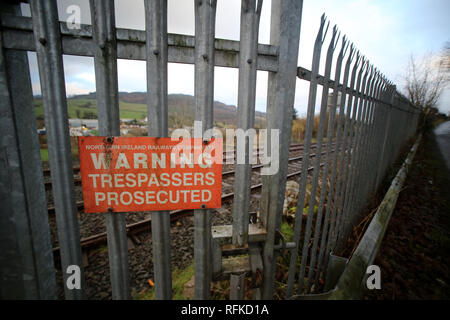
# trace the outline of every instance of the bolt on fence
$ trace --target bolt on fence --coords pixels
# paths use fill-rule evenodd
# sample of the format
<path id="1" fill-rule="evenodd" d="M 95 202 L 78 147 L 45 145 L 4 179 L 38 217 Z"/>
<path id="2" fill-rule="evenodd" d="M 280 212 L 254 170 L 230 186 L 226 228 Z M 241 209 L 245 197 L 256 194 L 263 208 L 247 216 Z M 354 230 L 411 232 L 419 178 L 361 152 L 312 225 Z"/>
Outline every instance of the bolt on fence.
<path id="1" fill-rule="evenodd" d="M 2 278 L 2 288 L 19 288 L 0 293 L 6 297 L 56 298 L 56 287 L 41 165 L 38 144 L 26 145 L 36 140 L 35 118 L 22 116 L 24 111 L 31 116 L 33 104 L 26 51 L 36 51 L 38 62 L 48 140 L 50 165 L 63 275 L 67 281 L 66 268 L 71 265 L 81 266 L 81 289 L 65 290 L 65 299 L 85 299 L 85 286 L 69 136 L 67 105 L 62 54 L 94 57 L 99 127 L 99 135 L 120 136 L 117 70 L 117 58 L 146 61 L 147 73 L 148 136 L 163 137 L 168 135 L 167 63 L 187 63 L 195 65 L 195 119 L 202 121 L 202 133 L 213 127 L 214 66 L 239 68 L 238 115 L 237 128 L 247 130 L 255 127 L 256 70 L 269 72 L 267 98 L 267 150 L 271 150 L 271 129 L 277 130 L 280 138 L 277 146 L 279 170 L 275 174 L 262 176 L 259 220 L 250 222 L 251 168 L 252 143 L 248 138 L 245 143 L 245 163 L 236 165 L 232 226 L 211 226 L 212 209 L 199 209 L 194 212 L 195 299 L 210 299 L 211 281 L 230 278 L 231 286 L 230 298 L 243 298 L 245 291 L 243 284 L 246 276 L 252 276 L 255 299 L 273 299 L 278 255 L 289 249 L 290 259 L 286 297 L 323 291 L 330 254 L 342 247 L 358 215 L 396 157 L 402 145 L 415 133 L 419 112 L 355 47 L 335 26 L 332 30 L 326 55 L 324 76 L 319 74 L 322 47 L 327 39 L 329 23 L 322 15 L 314 47 L 311 71 L 297 66 L 302 9 L 302 0 L 271 1 L 270 45 L 258 44 L 259 24 L 263 0 L 242 0 L 241 11 L 240 42 L 215 38 L 216 0 L 195 0 L 195 36 L 167 34 L 167 1 L 145 0 L 145 31 L 115 28 L 114 2 L 104 0 L 90 1 L 92 24 L 71 28 L 58 20 L 56 1 L 30 0 L 31 18 L 21 16 L 19 2 L 1 5 L 0 89 L 2 102 L 2 129 L 8 137 L 17 136 L 2 143 L 2 159 L 7 165 L 1 167 L 2 208 L 21 201 L 27 206 L 17 206 L 9 214 L 16 217 L 14 226 L 2 221 L 2 234 L 9 238 L 0 244 L 9 257 L 2 265 L 2 275 L 13 265 L 19 266 L 13 276 Z M 130 284 L 125 213 L 107 212 L 106 221 L 112 299 L 130 299 Z M 170 211 L 156 211 L 151 216 L 155 299 L 172 299 L 172 288 L 170 253 Z M 301 173 L 288 174 L 289 153 L 296 78 L 310 82 Z M 287 244 L 280 231 L 287 178 L 292 179 L 299 175 L 299 191 L 292 241 Z M 247 250 L 242 263 L 229 263 L 223 253 L 224 244 Z M 322 87 L 315 151 L 312 155 L 314 125 L 318 85 Z M 11 179 L 8 170 L 22 179 L 20 185 Z M 6 249 L 20 247 L 17 255 Z M 25 154 L 30 156 L 17 162 L 17 157 Z M 25 273 L 30 280 L 22 280 Z"/>

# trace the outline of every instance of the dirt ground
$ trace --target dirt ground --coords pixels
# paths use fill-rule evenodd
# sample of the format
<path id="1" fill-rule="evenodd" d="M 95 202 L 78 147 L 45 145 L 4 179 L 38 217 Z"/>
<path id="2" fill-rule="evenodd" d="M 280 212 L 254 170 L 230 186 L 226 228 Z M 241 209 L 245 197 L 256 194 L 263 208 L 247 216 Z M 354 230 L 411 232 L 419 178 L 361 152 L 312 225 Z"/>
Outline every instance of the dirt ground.
<path id="1" fill-rule="evenodd" d="M 450 175 L 436 142 L 434 135 L 430 132 L 424 135 L 403 189 L 399 196 L 397 204 L 392 216 L 378 255 L 374 263 L 381 268 L 381 289 L 368 291 L 364 299 L 376 300 L 407 299 L 450 299 Z"/>

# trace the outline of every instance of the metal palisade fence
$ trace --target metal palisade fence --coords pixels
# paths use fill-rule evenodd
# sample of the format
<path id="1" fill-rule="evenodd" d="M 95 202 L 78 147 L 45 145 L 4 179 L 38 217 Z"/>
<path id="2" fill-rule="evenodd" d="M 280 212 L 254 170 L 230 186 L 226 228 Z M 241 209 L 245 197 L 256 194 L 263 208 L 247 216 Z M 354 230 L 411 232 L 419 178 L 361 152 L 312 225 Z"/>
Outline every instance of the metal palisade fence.
<path id="1" fill-rule="evenodd" d="M 335 63 L 335 75 L 331 81 L 331 71 L 336 49 L 339 45 L 340 32 L 334 26 L 326 53 L 325 70 L 323 77 L 318 74 L 322 48 L 328 30 L 329 22 L 322 16 L 313 54 L 312 71 L 298 67 L 298 77 L 310 81 L 305 140 L 305 151 L 302 167 L 308 168 L 310 159 L 307 153 L 310 149 L 314 123 L 317 86 L 322 85 L 322 95 L 320 105 L 316 155 L 314 158 L 312 178 L 304 171 L 300 178 L 300 191 L 296 211 L 293 240 L 297 249 L 292 251 L 290 262 L 286 296 L 319 293 L 323 287 L 320 280 L 326 279 L 329 255 L 343 246 L 358 218 L 372 193 L 378 189 L 381 179 L 389 166 L 398 155 L 401 146 L 415 133 L 420 112 L 406 98 L 396 91 L 395 86 L 388 80 L 356 50 L 343 35 Z M 306 192 L 310 193 L 308 205 L 305 206 Z M 331 105 L 327 99 L 331 94 Z M 333 143 L 335 152 L 331 152 Z M 326 150 L 322 152 L 323 145 Z"/>
<path id="2" fill-rule="evenodd" d="M 270 45 L 258 44 L 259 24 L 263 0 L 242 0 L 241 11 L 240 41 L 215 39 L 216 0 L 195 0 L 195 36 L 167 34 L 167 0 L 145 0 L 145 31 L 115 28 L 114 1 L 90 0 L 91 24 L 72 28 L 59 21 L 56 1 L 29 0 L 32 18 L 21 16 L 20 1 L 1 4 L 0 56 L 1 160 L 0 174 L 1 210 L 1 297 L 53 299 L 57 294 L 54 263 L 51 245 L 42 166 L 40 161 L 27 51 L 36 51 L 43 101 L 62 271 L 73 265 L 81 267 L 81 285 L 79 289 L 65 288 L 65 299 L 81 299 L 86 298 L 69 133 L 67 104 L 62 54 L 94 57 L 99 129 L 100 136 L 120 136 L 120 126 L 117 69 L 117 59 L 144 60 L 147 67 L 148 136 L 163 137 L 168 136 L 168 63 L 195 64 L 195 120 L 202 121 L 202 133 L 213 127 L 214 66 L 239 68 L 238 115 L 237 127 L 247 131 L 255 127 L 256 72 L 260 70 L 269 72 L 266 117 L 269 143 L 272 128 L 278 130 L 278 172 L 263 176 L 259 220 L 250 222 L 251 164 L 246 147 L 245 163 L 236 165 L 232 225 L 211 227 L 212 209 L 199 209 L 194 212 L 195 299 L 210 299 L 211 282 L 218 279 L 230 279 L 230 298 L 244 298 L 244 278 L 249 275 L 254 279 L 254 299 L 272 299 L 274 295 L 277 258 L 281 251 L 290 250 L 290 259 L 286 297 L 321 291 L 320 280 L 324 279 L 330 254 L 342 247 L 362 209 L 397 156 L 402 145 L 415 134 L 419 113 L 396 89 L 335 27 L 328 33 L 328 22 L 322 16 L 314 50 L 311 71 L 297 66 L 303 0 L 271 1 Z M 309 81 L 309 93 L 302 166 L 292 242 L 286 243 L 280 232 L 288 169 L 288 162 L 296 81 Z M 105 215 L 113 299 L 131 299 L 125 214 L 109 212 Z M 157 211 L 151 217 L 155 295 L 157 299 L 172 299 L 169 211 Z M 242 262 L 228 262 L 222 251 L 224 243 L 247 249 Z M 319 75 L 321 52 L 327 34 L 332 34 L 326 54 L 324 75 Z M 311 156 L 314 122 L 318 116 L 315 157 Z M 320 102 L 316 103 L 318 85 L 322 87 Z M 65 284 L 69 275 L 63 272 Z"/>

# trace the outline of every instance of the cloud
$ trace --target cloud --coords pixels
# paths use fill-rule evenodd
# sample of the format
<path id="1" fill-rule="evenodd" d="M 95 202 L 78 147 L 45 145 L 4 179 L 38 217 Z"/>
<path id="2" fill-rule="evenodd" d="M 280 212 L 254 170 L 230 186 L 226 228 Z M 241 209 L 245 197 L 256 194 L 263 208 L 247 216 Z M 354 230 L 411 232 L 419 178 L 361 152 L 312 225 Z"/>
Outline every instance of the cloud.
<path id="1" fill-rule="evenodd" d="M 82 94 L 87 94 L 93 91 L 95 91 L 88 87 L 82 86 L 80 86 L 79 83 L 75 82 L 66 82 L 66 92 L 68 96 Z"/>
<path id="2" fill-rule="evenodd" d="M 328 45 L 332 26 L 336 24 L 341 32 L 347 36 L 367 58 L 391 80 L 398 81 L 410 54 L 414 53 L 420 55 L 426 52 L 439 50 L 448 39 L 448 22 L 450 18 L 450 3 L 446 0 L 433 0 L 431 5 L 420 0 L 400 1 L 381 0 L 376 2 L 367 0 L 350 0 L 344 1 L 325 0 L 321 1 L 304 1 L 298 62 L 300 66 L 310 69 L 314 42 L 319 26 L 320 16 L 325 12 L 330 21 L 330 29 L 322 51 L 320 72 L 323 73 L 326 49 Z M 68 94 L 75 94 L 81 90 L 95 90 L 93 58 L 64 56 L 65 79 L 72 84 L 68 89 Z M 216 37 L 235 40 L 239 40 L 240 12 L 240 0 L 218 1 L 216 23 Z M 168 2 L 168 32 L 193 35 L 195 31 L 194 1 L 172 0 Z M 145 14 L 143 0 L 115 0 L 115 17 L 117 27 L 143 30 L 145 26 Z M 120 91 L 146 91 L 145 61 L 118 60 L 119 87 Z M 228 104 L 237 104 L 238 69 L 216 68 L 215 85 L 215 99 Z M 169 93 L 194 93 L 194 70 L 193 65 L 169 64 Z M 78 4 L 81 8 L 81 23 L 90 23 L 89 0 L 58 0 L 59 17 L 63 22 L 67 15 L 65 11 L 68 5 Z M 260 25 L 259 43 L 270 43 L 270 21 L 271 1 L 264 0 Z M 257 110 L 265 110 L 267 95 L 267 72 L 258 72 L 256 106 Z M 295 106 L 300 113 L 305 115 L 309 83 L 298 79 L 296 87 Z M 30 66 L 33 88 L 38 88 L 37 63 L 30 57 Z M 450 110 L 450 94 L 444 93 L 441 105 L 442 110 Z M 27 12 L 28 5 L 23 3 L 22 7 Z"/>
<path id="3" fill-rule="evenodd" d="M 84 82 L 86 82 L 90 84 L 94 84 L 95 86 L 95 74 L 86 72 L 82 72 L 75 75 L 75 78 L 80 80 Z"/>
<path id="4" fill-rule="evenodd" d="M 118 73 L 119 91 L 146 91 L 146 65 L 145 61 L 141 61 L 125 60 L 119 59 L 117 65 L 118 69 Z"/>

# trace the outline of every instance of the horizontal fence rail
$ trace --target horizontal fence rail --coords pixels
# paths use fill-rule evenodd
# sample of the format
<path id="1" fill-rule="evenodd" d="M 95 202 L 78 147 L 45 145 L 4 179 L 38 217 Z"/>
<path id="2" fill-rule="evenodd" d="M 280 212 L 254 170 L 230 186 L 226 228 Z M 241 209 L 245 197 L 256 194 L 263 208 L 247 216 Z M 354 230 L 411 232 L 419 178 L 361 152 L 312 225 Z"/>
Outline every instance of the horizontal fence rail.
<path id="1" fill-rule="evenodd" d="M 404 144 L 415 134 L 420 111 L 396 90 L 395 86 L 356 49 L 355 45 L 322 15 L 314 46 L 311 71 L 297 65 L 303 0 L 271 1 L 270 45 L 258 44 L 261 10 L 266 3 L 262 0 L 241 0 L 240 41 L 215 38 L 216 0 L 195 0 L 195 36 L 190 36 L 167 33 L 167 1 L 145 0 L 145 31 L 115 28 L 114 2 L 103 0 L 90 0 L 92 26 L 81 24 L 79 29 L 69 29 L 66 23 L 58 21 L 56 1 L 30 0 L 31 17 L 21 17 L 19 3 L 0 5 L 0 86 L 2 114 L 9 115 L 1 120 L 18 136 L 1 147 L 10 150 L 4 162 L 10 166 L 0 174 L 2 190 L 16 190 L 2 197 L 2 208 L 10 207 L 12 202 L 23 201 L 14 226 L 2 226 L 9 239 L 0 243 L 1 250 L 16 246 L 20 255 L 10 260 L 17 265 L 20 258 L 36 267 L 19 266 L 16 278 L 1 280 L 7 289 L 15 282 L 18 288 L 39 288 L 31 290 L 1 291 L 1 297 L 55 298 L 57 291 L 52 252 L 60 256 L 65 299 L 85 299 L 86 293 L 81 247 L 107 241 L 112 299 L 131 299 L 127 237 L 137 230 L 152 232 L 153 269 L 156 299 L 172 299 L 172 279 L 170 223 L 185 210 L 155 211 L 144 221 L 126 225 L 124 213 L 106 212 L 106 232 L 81 240 L 78 215 L 84 204 L 75 200 L 75 189 L 81 182 L 73 175 L 80 170 L 72 165 L 62 54 L 94 57 L 99 133 L 106 136 L 120 136 L 117 59 L 146 60 L 148 121 L 149 136 L 165 138 L 168 134 L 168 63 L 186 63 L 195 65 L 195 119 L 202 122 L 202 134 L 214 126 L 214 70 L 215 66 L 237 68 L 239 75 L 237 128 L 246 130 L 255 128 L 256 70 L 268 71 L 266 124 L 268 133 L 266 151 L 254 150 L 251 141 L 245 140 L 245 162 L 222 175 L 234 175 L 234 192 L 221 195 L 223 200 L 232 200 L 232 225 L 212 228 L 212 209 L 194 209 L 194 247 L 195 299 L 211 298 L 211 282 L 228 275 L 231 299 L 244 297 L 244 277 L 251 277 L 254 299 L 270 299 L 274 297 L 278 256 L 288 251 L 289 259 L 285 298 L 323 292 L 327 282 L 326 276 L 331 255 L 342 250 L 351 231 L 372 194 L 379 188 L 382 180 Z M 19 82 L 26 82 L 26 106 L 32 110 L 32 95 L 25 51 L 36 51 L 42 93 L 49 152 L 49 169 L 43 171 L 37 145 L 30 146 L 25 153 L 23 141 L 37 139 L 37 135 L 14 125 L 35 129 L 35 119 L 12 119 L 21 110 L 18 104 L 23 94 L 14 87 Z M 309 85 L 305 133 L 302 144 L 293 148 L 291 141 L 296 80 Z M 287 179 L 297 180 L 299 185 L 292 240 L 287 243 L 280 231 Z M 252 172 L 269 168 L 267 164 L 251 164 L 248 157 L 252 153 L 268 155 L 270 151 L 278 151 L 278 170 L 273 174 L 261 176 L 261 183 L 252 185 Z M 74 265 L 80 268 L 81 286 L 72 291 L 67 288 L 68 268 Z M 52 249 L 48 228 L 48 213 L 56 215 L 59 247 Z M 260 190 L 260 202 L 257 220 L 250 211 L 250 196 L 256 190 Z M 34 179 L 22 179 L 24 186 L 12 185 L 8 170 L 19 176 L 32 171 Z M 54 206 L 45 211 L 45 189 L 52 193 Z M 14 230 L 24 230 L 30 242 L 23 246 Z M 301 170 L 288 171 L 288 164 L 301 160 Z M 290 159 L 289 152 L 301 149 L 302 155 Z M 237 255 L 245 260 L 243 264 L 229 263 Z M 21 153 L 29 155 L 29 159 L 16 160 Z M 44 218 L 37 223 L 32 211 Z M 50 174 L 51 182 L 43 179 Z M 323 64 L 324 74 L 318 74 Z"/>
<path id="2" fill-rule="evenodd" d="M 27 17 L 20 17 L 8 15 L 3 15 L 1 23 L 4 35 L 4 48 L 20 50 L 35 51 L 35 46 L 33 38 L 33 34 L 32 19 Z M 83 56 L 93 56 L 95 52 L 91 26 L 81 24 L 80 30 L 68 29 L 66 23 L 59 21 L 59 28 L 61 35 L 61 45 L 63 54 Z M 146 43 L 146 35 L 145 31 L 116 28 L 117 50 L 117 55 L 118 59 L 138 60 L 145 61 L 146 57 L 145 45 Z M 168 34 L 167 42 L 168 44 L 168 62 L 179 63 L 194 64 L 195 38 L 194 36 L 175 34 Z M 215 66 L 239 68 L 239 41 L 228 40 L 224 39 L 214 39 L 215 62 Z M 278 68 L 278 54 L 276 46 L 271 45 L 257 44 L 258 60 L 257 69 L 259 70 L 276 72 Z"/>

